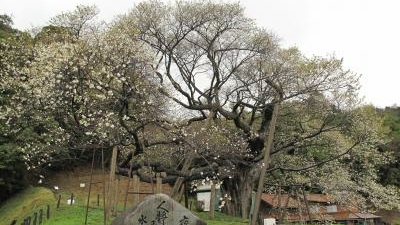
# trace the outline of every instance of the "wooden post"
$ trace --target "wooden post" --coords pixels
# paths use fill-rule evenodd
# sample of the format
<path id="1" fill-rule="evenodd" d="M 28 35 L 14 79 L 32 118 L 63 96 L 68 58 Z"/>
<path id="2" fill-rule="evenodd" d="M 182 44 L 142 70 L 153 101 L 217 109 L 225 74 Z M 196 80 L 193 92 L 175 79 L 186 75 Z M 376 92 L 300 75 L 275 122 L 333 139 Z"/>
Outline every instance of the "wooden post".
<path id="1" fill-rule="evenodd" d="M 213 180 L 212 182 L 211 180 L 211 187 L 210 204 L 210 218 L 213 219 L 214 219 L 215 215 L 215 208 L 216 192 L 216 185 Z"/>
<path id="2" fill-rule="evenodd" d="M 184 182 L 184 187 L 185 191 L 184 189 L 185 193 L 184 191 L 185 195 L 185 207 L 188 208 L 189 208 L 189 186 L 188 188 L 189 184 L 186 180 L 186 182 Z"/>
<path id="3" fill-rule="evenodd" d="M 154 195 L 155 193 L 154 185 L 153 174 L 153 167 L 150 167 L 150 172 L 151 176 L 150 174 L 150 180 L 152 191 L 151 191 Z"/>
<path id="4" fill-rule="evenodd" d="M 60 206 L 61 196 L 60 194 L 58 197 L 57 205 L 57 209 L 59 209 Z"/>
<path id="5" fill-rule="evenodd" d="M 257 189 L 256 198 L 255 200 L 254 209 L 250 225 L 256 225 L 256 223 L 258 219 L 259 210 L 261 201 L 261 195 L 263 191 L 264 187 L 264 183 L 265 179 L 266 171 L 268 167 L 270 158 L 270 154 L 273 142 L 276 125 L 277 118 L 279 109 L 279 103 L 275 103 L 273 111 L 271 121 L 269 125 L 268 132 L 268 137 L 265 149 L 264 150 L 264 158 L 261 165 L 261 170 Z"/>
<path id="6" fill-rule="evenodd" d="M 131 160 L 130 163 L 129 161 L 130 167 L 128 175 L 128 180 L 125 194 L 124 205 L 124 212 L 126 209 L 128 198 L 129 191 L 130 187 L 130 183 L 132 178 L 132 168 L 133 164 Z"/>
<path id="7" fill-rule="evenodd" d="M 280 181 L 278 184 L 278 203 L 279 211 L 279 215 L 281 215 L 282 211 L 282 187 Z M 281 221 L 278 222 L 281 223 Z"/>
<path id="8" fill-rule="evenodd" d="M 185 182 L 183 177 L 183 181 L 181 186 L 179 190 L 178 191 L 176 199 L 180 201 L 181 201 L 183 196 L 184 196 L 185 189 L 184 184 Z"/>
<path id="9" fill-rule="evenodd" d="M 109 214 L 110 216 L 111 208 L 113 205 L 113 201 L 114 183 L 115 179 L 116 163 L 117 159 L 118 147 L 116 146 L 113 147 L 111 162 L 110 169 L 109 181 L 109 185 L 107 197 L 107 206 L 106 204 L 107 212 L 107 218 Z"/>
<path id="10" fill-rule="evenodd" d="M 106 192 L 105 188 L 106 190 L 106 180 L 104 164 L 104 150 L 102 147 L 102 164 L 103 180 L 103 219 L 104 225 L 106 225 L 107 212 L 106 211 L 106 198 L 105 196 Z"/>
<path id="11" fill-rule="evenodd" d="M 157 193 L 162 193 L 162 179 L 160 175 L 160 173 L 156 173 L 156 193 L 159 194 Z"/>
<path id="12" fill-rule="evenodd" d="M 304 187 L 302 188 L 302 192 L 306 208 L 309 219 L 310 224 L 312 220 L 312 218 L 310 212 L 308 203 L 305 192 Z"/>
<path id="13" fill-rule="evenodd" d="M 303 218 L 302 211 L 302 207 L 300 199 L 299 194 L 296 189 L 296 196 L 298 204 L 299 212 L 300 224 L 303 224 L 304 223 Z"/>
<path id="14" fill-rule="evenodd" d="M 172 188 L 170 196 L 177 201 L 180 202 L 182 195 L 180 195 L 184 192 L 180 190 L 184 189 L 182 188 L 184 180 L 184 178 L 182 177 L 178 177 L 174 184 L 173 188 Z M 194 157 L 193 153 L 192 155 L 191 153 L 186 160 L 185 160 L 181 171 L 185 173 L 189 172 L 189 169 L 192 164 Z"/>
<path id="15" fill-rule="evenodd" d="M 286 216 L 287 214 L 287 210 L 290 199 L 293 195 L 293 190 L 290 195 L 288 192 L 288 196 L 285 203 L 283 210 L 281 210 L 281 213 L 279 218 L 280 224 L 287 224 Z"/>
<path id="16" fill-rule="evenodd" d="M 71 193 L 70 201 L 70 205 L 72 205 L 74 200 L 74 195 L 75 194 Z"/>
<path id="17" fill-rule="evenodd" d="M 140 181 L 138 176 L 137 175 L 133 175 L 133 186 L 134 198 L 133 202 L 134 204 L 138 204 L 139 202 L 139 194 L 138 194 L 140 190 Z"/>
<path id="18" fill-rule="evenodd" d="M 31 225 L 31 219 L 30 215 L 27 219 L 27 224 L 30 225 Z"/>
<path id="19" fill-rule="evenodd" d="M 88 214 L 89 206 L 90 202 L 91 186 L 92 188 L 93 173 L 94 165 L 96 149 L 93 150 L 92 160 L 90 176 L 89 187 L 87 201 L 85 217 L 85 225 L 87 224 Z"/>
<path id="20" fill-rule="evenodd" d="M 118 211 L 118 207 L 119 191 L 119 180 L 120 180 L 119 176 L 117 176 L 116 183 L 115 193 L 114 204 L 113 211 L 113 215 L 116 216 Z"/>
<path id="21" fill-rule="evenodd" d="M 99 208 L 100 198 L 100 194 L 97 194 L 97 205 Z"/>
<path id="22" fill-rule="evenodd" d="M 34 212 L 33 223 L 33 225 L 37 225 L 37 212 Z"/>
<path id="23" fill-rule="evenodd" d="M 40 209 L 39 214 L 39 225 L 42 224 L 43 216 L 43 209 Z"/>
<path id="24" fill-rule="evenodd" d="M 51 218 L 50 217 L 50 205 L 47 205 L 47 211 L 46 216 L 47 214 L 47 219 Z"/>

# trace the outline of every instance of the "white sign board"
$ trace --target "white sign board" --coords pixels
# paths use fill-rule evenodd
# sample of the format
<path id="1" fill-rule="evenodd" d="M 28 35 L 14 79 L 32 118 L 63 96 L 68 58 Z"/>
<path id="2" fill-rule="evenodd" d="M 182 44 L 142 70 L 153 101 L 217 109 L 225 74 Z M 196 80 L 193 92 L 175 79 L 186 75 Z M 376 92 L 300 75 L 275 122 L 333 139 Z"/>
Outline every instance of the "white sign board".
<path id="1" fill-rule="evenodd" d="M 262 224 L 267 225 L 276 225 L 276 219 L 274 218 L 265 218 L 264 221 L 264 223 Z"/>

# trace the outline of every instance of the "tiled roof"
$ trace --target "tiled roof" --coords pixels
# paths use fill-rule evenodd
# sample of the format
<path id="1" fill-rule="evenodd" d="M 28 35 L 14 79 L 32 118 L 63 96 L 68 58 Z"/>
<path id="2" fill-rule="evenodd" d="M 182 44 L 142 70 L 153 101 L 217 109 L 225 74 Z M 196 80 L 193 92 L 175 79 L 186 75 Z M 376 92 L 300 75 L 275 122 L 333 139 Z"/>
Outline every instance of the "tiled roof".
<path id="1" fill-rule="evenodd" d="M 288 208 L 296 209 L 297 213 L 293 212 L 286 214 L 286 219 L 291 222 L 305 221 L 309 221 L 311 216 L 311 221 L 337 221 L 352 220 L 371 219 L 380 218 L 380 216 L 368 213 L 359 213 L 359 209 L 353 205 L 336 205 L 332 204 L 333 198 L 328 195 L 318 194 L 312 194 L 306 195 L 306 200 L 307 198 L 309 205 L 310 215 L 308 215 L 306 207 L 302 198 L 300 199 L 294 196 L 290 196 L 286 194 L 282 194 L 279 198 L 278 195 L 270 194 L 263 193 L 261 197 L 263 202 L 269 205 L 272 209 L 269 214 L 264 215 L 264 218 L 270 218 L 268 217 L 279 219 L 279 214 L 272 208 L 285 208 L 286 202 Z M 328 206 L 329 207 L 333 208 L 328 210 Z"/>
<path id="2" fill-rule="evenodd" d="M 333 214 L 335 220 L 357 220 L 372 219 L 379 218 L 381 217 L 370 213 L 348 212 L 340 212 L 338 213 Z"/>
<path id="3" fill-rule="evenodd" d="M 280 197 L 280 201 L 279 199 L 279 195 L 263 193 L 261 199 L 266 203 L 274 207 L 285 206 L 285 205 L 289 197 L 288 207 L 291 208 L 295 208 L 299 207 L 299 204 L 301 204 L 296 197 L 290 195 L 290 199 L 288 194 L 282 194 Z M 308 194 L 307 193 L 306 198 L 309 202 L 322 203 L 329 203 L 333 201 L 333 198 L 328 195 L 324 194 Z M 302 201 L 302 198 L 299 200 Z"/>
<path id="4" fill-rule="evenodd" d="M 298 208 L 300 203 L 299 204 L 298 200 L 291 196 L 289 199 L 289 196 L 286 194 L 282 194 L 279 198 L 279 195 L 269 194 L 262 193 L 261 200 L 273 207 L 280 207 L 284 208 L 287 203 L 287 208 Z"/>
<path id="5" fill-rule="evenodd" d="M 311 220 L 314 221 L 339 221 L 354 220 L 358 220 L 371 219 L 380 218 L 380 216 L 368 213 L 361 213 L 341 212 L 337 212 L 339 213 L 322 214 L 324 213 L 318 214 L 311 214 Z M 310 219 L 307 213 L 303 212 L 301 215 L 298 213 L 287 213 L 286 218 L 289 222 L 310 221 Z M 264 218 L 274 218 L 279 219 L 279 214 L 277 213 L 269 213 L 265 215 L 264 214 Z"/>
<path id="6" fill-rule="evenodd" d="M 332 202 L 333 200 L 334 199 L 330 196 L 325 194 L 307 194 L 306 197 L 307 200 L 311 202 L 326 203 Z"/>
<path id="7" fill-rule="evenodd" d="M 350 218 L 359 219 L 370 219 L 379 218 L 381 217 L 370 213 L 351 213 L 355 216 Z"/>

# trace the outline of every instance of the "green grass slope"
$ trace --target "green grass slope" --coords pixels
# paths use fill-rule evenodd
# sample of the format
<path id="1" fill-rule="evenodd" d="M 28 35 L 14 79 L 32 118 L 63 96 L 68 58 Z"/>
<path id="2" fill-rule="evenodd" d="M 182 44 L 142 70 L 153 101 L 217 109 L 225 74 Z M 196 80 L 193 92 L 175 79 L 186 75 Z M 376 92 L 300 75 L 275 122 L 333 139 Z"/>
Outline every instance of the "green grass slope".
<path id="1" fill-rule="evenodd" d="M 68 197 L 68 193 L 61 193 L 62 199 L 59 210 L 55 208 L 57 203 L 54 193 L 48 189 L 40 187 L 31 187 L 4 203 L 0 209 L 0 225 L 9 225 L 13 219 L 17 219 L 17 224 L 21 224 L 23 219 L 33 215 L 34 212 L 38 212 L 41 207 L 44 211 L 43 225 L 83 225 L 85 220 L 86 206 L 84 196 L 81 197 L 77 204 L 71 205 L 66 205 L 66 200 Z M 193 212 L 209 224 L 207 225 L 244 225 L 250 221 L 239 218 L 230 217 L 221 213 L 215 212 L 215 219 L 209 219 L 209 212 Z M 94 207 L 93 203 L 89 209 L 87 225 L 96 225 L 103 224 L 103 209 L 100 207 Z M 51 208 L 49 221 L 45 218 L 47 204 L 49 204 Z M 111 224 L 113 217 L 107 223 L 107 225 Z"/>
<path id="2" fill-rule="evenodd" d="M 55 198 L 53 193 L 48 189 L 40 187 L 30 187 L 14 197 L 10 199 L 3 204 L 0 209 L 0 225 L 9 225 L 13 219 L 17 219 L 19 225 L 25 217 L 32 216 L 34 212 L 38 212 L 41 207 L 45 212 L 47 203 L 54 207 L 55 203 Z"/>

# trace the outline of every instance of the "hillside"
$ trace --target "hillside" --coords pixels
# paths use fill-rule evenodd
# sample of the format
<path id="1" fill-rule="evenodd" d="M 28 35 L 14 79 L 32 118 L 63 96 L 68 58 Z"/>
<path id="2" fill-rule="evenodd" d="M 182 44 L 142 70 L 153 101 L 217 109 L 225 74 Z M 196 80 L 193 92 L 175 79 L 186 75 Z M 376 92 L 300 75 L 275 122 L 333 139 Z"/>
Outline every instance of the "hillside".
<path id="1" fill-rule="evenodd" d="M 16 219 L 17 221 L 21 221 L 28 216 L 32 216 L 34 212 L 37 212 L 41 209 L 45 210 L 48 204 L 54 207 L 56 200 L 54 194 L 48 189 L 41 187 L 29 187 L 21 193 L 10 199 L 3 204 L 0 209 L 0 225 L 6 225 L 10 224 L 12 220 Z"/>
<path id="2" fill-rule="evenodd" d="M 90 170 L 83 168 L 79 168 L 74 171 L 56 173 L 44 179 L 41 187 L 30 187 L 24 191 L 13 197 L 3 204 L 0 209 L 0 225 L 10 225 L 12 220 L 17 219 L 17 224 L 20 224 L 24 219 L 31 215 L 32 221 L 34 212 L 39 212 L 39 209 L 43 209 L 44 213 L 43 219 L 44 225 L 82 225 L 85 220 L 86 205 L 88 190 L 88 185 L 90 178 Z M 92 183 L 96 183 L 92 186 L 88 219 L 88 225 L 94 225 L 103 224 L 103 220 L 102 183 L 97 183 L 103 180 L 103 174 L 101 170 L 95 170 Z M 204 213 L 195 212 L 198 216 L 207 221 L 208 225 L 241 225 L 248 224 L 248 220 L 230 217 L 220 213 L 216 213 L 215 219 L 211 220 L 208 217 L 208 213 Z M 118 213 L 122 213 L 124 206 L 124 198 L 128 179 L 120 176 L 119 187 Z M 155 185 L 142 183 L 140 187 L 140 192 L 152 192 Z M 67 201 L 73 192 L 76 201 L 74 205 L 69 205 Z M 50 205 L 50 219 L 45 218 L 47 204 Z M 131 206 L 133 196 L 128 196 L 127 208 Z M 163 192 L 168 193 L 170 189 L 169 185 L 163 185 Z M 61 196 L 60 206 L 57 210 L 57 203 L 59 196 Z M 114 217 L 111 217 L 106 224 L 110 224 Z M 97 195 L 99 195 L 99 204 L 97 207 Z M 142 200 L 147 195 L 141 195 Z M 80 186 L 84 183 L 85 187 Z M 108 175 L 106 180 L 108 181 Z"/>

